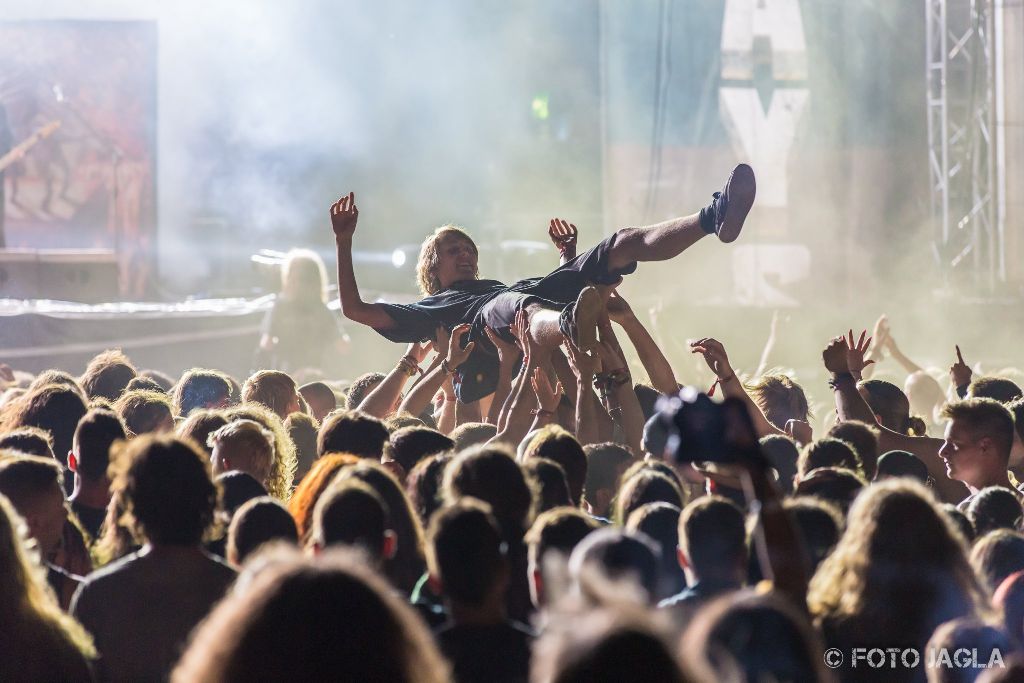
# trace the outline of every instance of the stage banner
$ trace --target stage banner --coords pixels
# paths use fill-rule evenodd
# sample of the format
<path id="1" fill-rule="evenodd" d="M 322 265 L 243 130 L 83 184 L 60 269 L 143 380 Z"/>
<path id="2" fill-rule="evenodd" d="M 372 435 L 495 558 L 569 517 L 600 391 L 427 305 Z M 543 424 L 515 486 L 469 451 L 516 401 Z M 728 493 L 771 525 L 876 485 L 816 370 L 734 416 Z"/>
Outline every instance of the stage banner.
<path id="1" fill-rule="evenodd" d="M 155 226 L 157 30 L 155 22 L 133 21 L 0 21 L 0 158 L 6 148 L 17 152 L 3 171 L 1 234 L 7 248 L 38 249 L 111 249 L 119 255 L 121 296 L 143 297 L 153 268 Z"/>

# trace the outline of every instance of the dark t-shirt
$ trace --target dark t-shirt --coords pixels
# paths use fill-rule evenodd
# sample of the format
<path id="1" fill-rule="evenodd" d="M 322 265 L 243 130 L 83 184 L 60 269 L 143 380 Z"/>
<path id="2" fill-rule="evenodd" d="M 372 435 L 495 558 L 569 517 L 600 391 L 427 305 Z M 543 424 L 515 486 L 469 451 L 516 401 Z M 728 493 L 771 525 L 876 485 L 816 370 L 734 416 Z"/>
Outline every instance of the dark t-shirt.
<path id="1" fill-rule="evenodd" d="M 100 529 L 106 516 L 106 509 L 87 506 L 76 501 L 71 501 L 71 507 L 83 527 L 88 534 L 91 540 L 95 541 L 99 536 Z"/>
<path id="2" fill-rule="evenodd" d="M 536 634 L 526 626 L 513 620 L 495 625 L 445 625 L 434 632 L 442 653 L 451 662 L 456 683 L 508 683 L 528 680 L 532 644 Z"/>

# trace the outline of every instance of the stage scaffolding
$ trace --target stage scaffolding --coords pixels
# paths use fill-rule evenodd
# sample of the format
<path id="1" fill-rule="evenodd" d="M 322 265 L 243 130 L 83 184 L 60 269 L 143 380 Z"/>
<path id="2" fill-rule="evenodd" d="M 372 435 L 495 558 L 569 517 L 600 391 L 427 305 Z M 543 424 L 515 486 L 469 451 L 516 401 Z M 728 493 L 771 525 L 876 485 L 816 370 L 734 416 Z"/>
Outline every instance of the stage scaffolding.
<path id="1" fill-rule="evenodd" d="M 1007 279 L 1003 213 L 1000 207 L 1003 177 L 997 149 L 996 130 L 998 34 L 995 29 L 995 14 L 992 0 L 926 0 L 926 32 L 927 128 L 933 226 L 933 251 L 943 275 L 946 289 L 969 296 L 988 297 L 1002 292 Z"/>

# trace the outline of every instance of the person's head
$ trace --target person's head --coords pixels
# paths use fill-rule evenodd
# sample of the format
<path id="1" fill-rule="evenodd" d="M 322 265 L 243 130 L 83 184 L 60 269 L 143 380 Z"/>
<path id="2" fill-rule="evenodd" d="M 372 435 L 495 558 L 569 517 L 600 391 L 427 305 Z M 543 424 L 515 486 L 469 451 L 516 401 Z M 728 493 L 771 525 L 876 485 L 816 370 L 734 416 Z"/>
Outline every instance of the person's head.
<path id="1" fill-rule="evenodd" d="M 296 447 L 289 435 L 282 420 L 274 412 L 258 403 L 251 403 L 233 407 L 223 413 L 229 422 L 237 420 L 252 420 L 273 434 L 274 452 L 273 464 L 266 485 L 269 494 L 281 501 L 288 500 L 293 483 L 295 470 L 297 466 Z"/>
<path id="2" fill-rule="evenodd" d="M 1024 569 L 1024 536 L 1017 532 L 1006 529 L 1000 529 L 983 535 L 980 533 L 970 552 L 970 561 L 978 575 L 984 579 L 990 592 L 995 590 L 1008 576 Z"/>
<path id="3" fill-rule="evenodd" d="M 598 522 L 577 508 L 565 507 L 549 510 L 539 514 L 524 538 L 528 551 L 528 568 L 530 579 L 531 598 L 535 606 L 540 608 L 557 601 L 565 592 L 567 585 L 568 560 L 574 548 L 591 532 L 599 528 Z"/>
<path id="4" fill-rule="evenodd" d="M 940 415 L 948 420 L 945 430 L 945 442 L 938 453 L 945 461 L 949 478 L 963 482 L 972 488 L 980 488 L 1006 478 L 1006 472 L 1014 437 L 1014 427 L 1013 416 L 1006 407 L 993 399 L 973 398 L 947 404 Z"/>
<path id="5" fill-rule="evenodd" d="M 24 454 L 47 458 L 57 459 L 53 449 L 53 438 L 48 432 L 36 427 L 25 426 L 17 428 L 0 435 L 0 450 L 13 450 Z"/>
<path id="6" fill-rule="evenodd" d="M 190 440 L 202 449 L 209 456 L 213 453 L 207 444 L 209 435 L 226 424 L 228 420 L 222 412 L 213 410 L 194 410 L 187 418 L 176 427 L 175 432 L 179 437 Z"/>
<path id="7" fill-rule="evenodd" d="M 668 598 L 676 594 L 686 586 L 685 574 L 678 561 L 677 549 L 679 544 L 678 530 L 681 511 L 679 507 L 666 503 L 647 503 L 633 511 L 626 520 L 625 528 L 629 531 L 635 531 L 646 535 L 658 544 L 660 571 L 656 596 L 658 600 Z"/>
<path id="8" fill-rule="evenodd" d="M 425 427 L 406 427 L 393 432 L 390 436 L 390 458 L 400 464 L 404 472 L 410 472 L 419 461 L 429 456 L 451 450 L 454 446 L 454 442 L 448 437 L 436 430 Z"/>
<path id="9" fill-rule="evenodd" d="M 683 650 L 696 656 L 701 668 L 709 670 L 707 680 L 786 681 L 811 681 L 830 680 L 823 665 L 823 648 L 807 618 L 784 599 L 772 594 L 758 594 L 750 591 L 724 596 L 699 612 L 685 634 L 681 646 Z"/>
<path id="10" fill-rule="evenodd" d="M 1018 571 L 1005 578 L 993 593 L 992 602 L 993 606 L 1003 614 L 1002 624 L 1005 631 L 1013 641 L 1018 649 L 1024 645 L 1024 571 Z"/>
<path id="11" fill-rule="evenodd" d="M 298 390 L 299 394 L 303 397 L 309 407 L 312 414 L 318 423 L 323 422 L 324 418 L 337 407 L 337 397 L 331 388 L 323 382 L 315 381 L 302 385 Z"/>
<path id="12" fill-rule="evenodd" d="M 269 370 L 262 370 L 255 373 L 248 378 L 242 388 L 242 403 L 257 403 L 267 408 L 273 412 L 283 421 L 290 413 L 300 410 L 299 397 L 294 380 L 287 374 L 279 371 Z"/>
<path id="13" fill-rule="evenodd" d="M 642 600 L 649 604 L 657 601 L 660 573 L 660 550 L 657 543 L 645 534 L 616 527 L 605 527 L 588 534 L 574 549 L 569 560 L 569 574 L 577 592 L 596 604 L 600 604 L 603 584 L 609 582 L 614 585 L 638 588 L 642 591 Z"/>
<path id="14" fill-rule="evenodd" d="M 441 492 L 445 469 L 454 457 L 451 453 L 447 452 L 429 456 L 418 462 L 407 476 L 405 484 L 406 492 L 415 511 L 423 525 L 427 525 L 434 512 L 441 507 Z"/>
<path id="15" fill-rule="evenodd" d="M 164 393 L 170 393 L 174 387 L 175 381 L 167 374 L 161 371 L 153 369 L 144 369 L 137 372 L 137 376 L 150 380 L 156 383 Z"/>
<path id="16" fill-rule="evenodd" d="M 565 471 L 573 504 L 578 506 L 581 502 L 588 469 L 588 461 L 583 449 L 574 436 L 564 429 L 556 425 L 549 425 L 539 430 L 526 448 L 524 460 L 536 457 L 547 458 L 559 464 Z"/>
<path id="17" fill-rule="evenodd" d="M 941 508 L 952 522 L 954 527 L 959 531 L 965 543 L 966 547 L 970 548 L 977 536 L 972 522 L 968 516 L 955 505 L 950 503 L 941 504 Z"/>
<path id="18" fill-rule="evenodd" d="M 834 438 L 825 437 L 808 444 L 801 450 L 797 468 L 798 472 L 797 476 L 801 479 L 815 469 L 826 467 L 839 467 L 860 473 L 862 472 L 861 463 L 853 449 L 847 442 Z"/>
<path id="19" fill-rule="evenodd" d="M 811 563 L 809 575 L 813 573 L 838 542 L 844 526 L 843 512 L 836 506 L 823 500 L 809 497 L 799 497 L 786 500 L 783 504 L 791 516 L 808 552 Z"/>
<path id="20" fill-rule="evenodd" d="M 858 387 L 863 398 L 868 404 L 880 425 L 903 434 L 924 435 L 926 428 L 924 421 L 918 416 L 911 416 L 909 399 L 898 386 L 887 381 L 878 379 L 870 379 L 859 382 Z"/>
<path id="21" fill-rule="evenodd" d="M 284 421 L 284 425 L 291 440 L 295 446 L 297 463 L 295 472 L 293 476 L 293 483 L 297 484 L 308 471 L 317 457 L 317 445 L 318 429 L 313 417 L 304 413 L 298 412 L 292 414 Z"/>
<path id="22" fill-rule="evenodd" d="M 926 649 L 928 653 L 946 652 L 952 657 L 952 666 L 935 656 L 924 658 L 928 683 L 974 683 L 989 662 L 1001 661 L 1015 649 L 1007 633 L 1000 629 L 974 618 L 961 618 L 944 623 L 937 628 L 928 642 Z M 972 663 L 978 662 L 978 668 L 960 665 L 962 661 Z"/>
<path id="23" fill-rule="evenodd" d="M 457 455 L 445 470 L 444 497 L 447 502 L 453 503 L 465 496 L 472 496 L 489 504 L 502 529 L 505 540 L 519 541 L 530 522 L 533 503 L 533 495 L 524 472 L 506 447 L 490 445 L 473 447 Z"/>
<path id="24" fill-rule="evenodd" d="M 526 474 L 535 492 L 535 514 L 554 508 L 574 505 L 570 497 L 569 488 L 564 468 L 556 462 L 547 458 L 533 457 L 522 464 L 523 470 Z"/>
<path id="25" fill-rule="evenodd" d="M 288 502 L 288 509 L 295 519 L 299 534 L 300 542 L 304 545 L 308 542 L 312 528 L 314 510 L 317 502 L 342 468 L 354 464 L 359 461 L 358 457 L 348 454 L 332 453 L 319 458 L 313 465 L 308 473 L 302 478 Z"/>
<path id="26" fill-rule="evenodd" d="M 658 390 L 651 386 L 644 384 L 636 383 L 633 387 L 645 421 L 654 416 L 657 411 L 657 401 L 662 398 L 662 394 Z"/>
<path id="27" fill-rule="evenodd" d="M 453 451 L 459 452 L 471 446 L 477 445 L 485 443 L 491 439 L 496 435 L 497 429 L 496 425 L 487 423 L 477 422 L 469 422 L 458 425 L 448 436 L 454 441 Z"/>
<path id="28" fill-rule="evenodd" d="M 221 492 L 221 509 L 228 519 L 232 519 L 239 508 L 252 499 L 268 496 L 266 487 L 259 481 L 248 473 L 236 470 L 231 470 L 215 476 L 215 481 Z"/>
<path id="29" fill-rule="evenodd" d="M 904 477 L 912 479 L 922 484 L 927 484 L 929 476 L 926 464 L 911 452 L 899 450 L 885 452 L 878 460 L 874 481 L 883 481 L 887 479 Z"/>
<path id="30" fill-rule="evenodd" d="M 587 459 L 586 476 L 584 484 L 584 496 L 594 514 L 606 518 L 610 512 L 610 507 L 617 490 L 619 480 L 625 470 L 634 459 L 633 455 L 625 446 L 612 442 L 592 444 L 583 447 Z"/>
<path id="31" fill-rule="evenodd" d="M 183 374 L 173 391 L 173 406 L 175 414 L 186 418 L 196 409 L 215 409 L 227 407 L 231 391 L 231 386 L 226 376 L 222 373 L 217 371 L 198 368 L 193 368 Z"/>
<path id="32" fill-rule="evenodd" d="M 779 429 L 784 430 L 787 422 L 792 419 L 808 422 L 809 412 L 809 405 L 802 387 L 785 374 L 777 373 L 764 374 L 748 387 L 749 393 L 770 423 Z"/>
<path id="33" fill-rule="evenodd" d="M 296 301 L 326 302 L 328 281 L 325 266 L 322 259 L 316 252 L 306 249 L 291 249 L 281 267 L 281 292 L 284 298 Z"/>
<path id="34" fill-rule="evenodd" d="M 797 464 L 800 452 L 796 442 L 787 436 L 779 434 L 771 434 L 760 439 L 761 451 L 769 461 L 773 469 L 777 472 L 779 487 L 787 494 L 792 492 L 797 471 Z"/>
<path id="35" fill-rule="evenodd" d="M 936 379 L 926 372 L 922 370 L 910 374 L 905 381 L 904 390 L 909 402 L 910 413 L 923 416 L 926 422 L 933 424 L 938 411 L 947 399 L 942 388 Z"/>
<path id="36" fill-rule="evenodd" d="M 87 366 L 85 371 L 79 379 L 81 387 L 90 399 L 99 397 L 114 402 L 118 400 L 128 384 L 136 375 L 136 369 L 130 360 L 120 349 L 104 351 L 93 358 Z"/>
<path id="37" fill-rule="evenodd" d="M 813 615 L 830 619 L 852 619 L 865 627 L 876 628 L 885 634 L 897 629 L 905 638 L 925 639 L 938 624 L 949 619 L 983 612 L 987 601 L 980 582 L 967 559 L 962 535 L 954 530 L 952 521 L 939 507 L 930 491 L 916 482 L 901 479 L 877 483 L 865 489 L 850 508 L 846 529 L 832 553 L 824 560 L 811 581 L 807 602 Z"/>
<path id="38" fill-rule="evenodd" d="M 836 424 L 827 431 L 826 436 L 845 442 L 851 447 L 862 465 L 863 474 L 870 481 L 874 479 L 877 467 L 878 451 L 878 441 L 876 428 L 856 420 L 848 420 Z"/>
<path id="39" fill-rule="evenodd" d="M 395 534 L 391 527 L 389 508 L 381 496 L 369 485 L 357 479 L 347 479 L 331 485 L 320 498 L 315 508 L 311 540 L 316 551 L 320 552 L 329 547 L 342 545 L 360 548 L 374 564 L 380 565 L 395 554 Z"/>
<path id="40" fill-rule="evenodd" d="M 454 604 L 493 609 L 500 614 L 503 607 L 504 593 L 509 577 L 509 567 L 505 546 L 498 523 L 485 503 L 469 498 L 443 507 L 432 518 L 428 532 L 427 557 L 431 577 L 445 599 Z"/>
<path id="41" fill-rule="evenodd" d="M 386 377 L 382 373 L 376 372 L 370 372 L 362 375 L 355 379 L 348 388 L 344 407 L 350 411 L 356 410 L 362 402 L 377 386 Z"/>
<path id="42" fill-rule="evenodd" d="M 479 256 L 477 246 L 465 231 L 455 225 L 446 225 L 436 229 L 422 244 L 416 268 L 418 286 L 424 296 L 434 295 L 458 281 L 478 279 L 479 274 L 478 262 Z"/>
<path id="43" fill-rule="evenodd" d="M 137 375 L 126 386 L 124 391 L 132 391 L 139 390 L 154 391 L 162 393 L 168 393 L 158 382 L 148 377 Z"/>
<path id="44" fill-rule="evenodd" d="M 821 499 L 835 505 L 846 514 L 854 500 L 867 485 L 866 481 L 858 474 L 848 469 L 836 467 L 823 467 L 811 471 L 799 481 L 793 492 L 793 496 L 809 496 Z"/>
<path id="45" fill-rule="evenodd" d="M 33 391 L 41 387 L 53 384 L 63 385 L 76 390 L 85 400 L 87 397 L 79 382 L 77 378 L 65 371 L 57 369 L 48 369 L 36 375 L 27 388 L 29 392 Z"/>
<path id="46" fill-rule="evenodd" d="M 1021 530 L 1024 509 L 1015 492 L 1008 488 L 997 486 L 991 486 L 983 489 L 971 498 L 966 510 L 967 515 L 971 521 L 977 535 L 981 536 L 998 529 L 1005 529 L 1013 531 Z"/>
<path id="47" fill-rule="evenodd" d="M 742 583 L 748 559 L 747 538 L 743 511 L 734 503 L 720 496 L 705 496 L 692 502 L 684 508 L 679 519 L 679 561 L 684 570 L 697 581 L 733 582 L 738 585 Z"/>
<path id="48" fill-rule="evenodd" d="M 119 452 L 112 463 L 113 491 L 120 495 L 134 533 L 139 540 L 157 545 L 180 546 L 198 546 L 213 522 L 220 493 L 212 478 L 208 462 L 199 449 L 191 443 L 170 435 L 145 435 L 128 442 Z"/>
<path id="49" fill-rule="evenodd" d="M 644 504 L 656 502 L 665 502 L 680 508 L 685 505 L 684 496 L 677 482 L 660 471 L 649 468 L 642 468 L 631 476 L 624 476 L 614 504 L 614 520 L 620 524 L 624 524 L 629 515 Z"/>
<path id="50" fill-rule="evenodd" d="M 410 606 L 357 555 L 339 549 L 314 557 L 302 557 L 297 551 L 275 558 L 221 601 L 197 629 L 170 679 L 175 683 L 202 681 L 241 683 L 258 680 L 279 683 L 302 680 L 392 681 L 396 683 L 441 683 L 449 678 L 449 670 L 424 623 Z"/>
<path id="51" fill-rule="evenodd" d="M 132 438 L 145 434 L 171 432 L 174 428 L 174 421 L 171 402 L 167 395 L 158 392 L 146 391 L 124 392 L 114 405 L 114 409 L 124 423 L 127 435 Z"/>
<path id="52" fill-rule="evenodd" d="M 87 406 L 78 389 L 66 384 L 47 384 L 31 390 L 18 399 L 7 419 L 5 426 L 8 430 L 24 426 L 36 427 L 48 432 L 53 440 L 53 452 L 58 461 L 65 466 L 68 452 L 72 450 L 73 436 L 79 420 L 87 413 Z"/>
<path id="53" fill-rule="evenodd" d="M 1022 388 L 1008 378 L 984 376 L 973 380 L 967 388 L 967 398 L 988 398 L 1004 404 L 1008 404 L 1022 397 Z"/>
<path id="54" fill-rule="evenodd" d="M 53 459 L 35 456 L 13 455 L 0 454 L 0 495 L 6 498 L 26 523 L 29 535 L 35 540 L 42 559 L 48 559 L 58 549 L 67 515 L 63 486 L 62 469 Z"/>
<path id="55" fill-rule="evenodd" d="M 320 457 L 329 452 L 343 452 L 374 460 L 380 460 L 390 439 L 389 431 L 380 420 L 363 412 L 351 410 L 343 411 L 339 410 L 330 414 L 321 426 L 318 438 L 317 450 Z"/>
<path id="56" fill-rule="evenodd" d="M 120 418 L 113 412 L 99 409 L 89 411 L 79 422 L 74 436 L 72 452 L 69 456 L 69 467 L 83 480 L 89 482 L 105 482 L 108 489 L 107 472 L 110 460 L 110 448 L 118 441 L 126 439 L 126 432 Z"/>
<path id="57" fill-rule="evenodd" d="M 248 501 L 239 508 L 233 517 L 228 531 L 227 550 L 227 559 L 234 566 L 241 566 L 247 558 L 263 545 L 272 542 L 281 542 L 297 544 L 298 538 L 295 523 L 285 507 L 278 501 L 267 496 L 263 496 Z"/>
<path id="58" fill-rule="evenodd" d="M 215 475 L 234 470 L 247 472 L 263 485 L 267 484 L 275 457 L 273 433 L 263 427 L 257 422 L 245 419 L 232 421 L 210 434 L 207 444 L 211 449 L 211 464 Z"/>

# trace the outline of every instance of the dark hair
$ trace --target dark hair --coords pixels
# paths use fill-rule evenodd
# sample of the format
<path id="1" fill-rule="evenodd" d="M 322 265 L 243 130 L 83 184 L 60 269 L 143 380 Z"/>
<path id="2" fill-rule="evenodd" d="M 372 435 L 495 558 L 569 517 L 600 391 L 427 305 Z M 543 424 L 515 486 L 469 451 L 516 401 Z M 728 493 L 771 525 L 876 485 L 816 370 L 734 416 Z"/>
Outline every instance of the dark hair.
<path id="1" fill-rule="evenodd" d="M 136 390 L 155 391 L 161 393 L 168 393 L 158 382 L 148 377 L 137 375 L 126 386 L 124 391 L 132 391 Z"/>
<path id="2" fill-rule="evenodd" d="M 356 410 L 375 385 L 384 380 L 385 376 L 381 373 L 377 372 L 370 372 L 362 375 L 352 382 L 347 391 L 345 407 L 350 411 Z"/>
<path id="3" fill-rule="evenodd" d="M 166 394 L 148 391 L 133 391 L 124 393 L 116 402 L 114 408 L 123 421 L 128 435 L 132 437 L 153 432 L 164 422 L 173 421 L 173 416 L 170 399 Z"/>
<path id="4" fill-rule="evenodd" d="M 956 505 L 947 503 L 940 506 L 945 514 L 950 518 L 963 537 L 966 547 L 969 548 L 977 536 L 973 524 L 964 512 L 959 509 Z"/>
<path id="5" fill-rule="evenodd" d="M 318 456 L 317 449 L 317 442 L 318 430 L 314 418 L 304 413 L 296 412 L 289 415 L 283 423 L 296 449 L 296 470 L 293 476 L 293 485 L 297 485 L 302 478 L 310 469 Z"/>
<path id="6" fill-rule="evenodd" d="M 126 355 L 119 349 L 103 351 L 93 358 L 80 378 L 79 383 L 89 398 L 101 397 L 113 402 L 118 400 L 128 384 L 137 374 L 134 366 Z"/>
<path id="7" fill-rule="evenodd" d="M 926 424 L 922 418 L 910 415 L 910 404 L 907 396 L 898 386 L 884 380 L 876 379 L 870 379 L 859 382 L 858 386 L 867 394 L 866 401 L 874 414 L 879 417 L 881 425 L 903 434 L 913 434 L 919 436 L 924 436 L 926 429 Z"/>
<path id="8" fill-rule="evenodd" d="M 911 452 L 899 450 L 885 452 L 878 460 L 875 480 L 890 477 L 905 477 L 913 479 L 923 484 L 927 482 L 929 475 L 926 464 Z"/>
<path id="9" fill-rule="evenodd" d="M 706 496 L 696 500 L 683 508 L 679 521 L 679 547 L 687 556 L 689 565 L 699 577 L 704 578 L 724 573 L 746 565 L 748 552 L 744 513 L 736 504 L 720 496 Z"/>
<path id="10" fill-rule="evenodd" d="M 679 507 L 668 503 L 659 502 L 645 504 L 632 512 L 626 521 L 625 528 L 630 531 L 636 531 L 647 535 L 658 544 L 660 551 L 660 578 L 658 584 L 657 599 L 672 597 L 686 587 L 686 577 L 678 561 L 677 550 L 679 543 L 679 522 L 681 511 Z"/>
<path id="11" fill-rule="evenodd" d="M 120 418 L 113 412 L 101 409 L 92 409 L 78 423 L 73 441 L 76 445 L 77 473 L 85 479 L 95 481 L 106 476 L 110 458 L 110 449 L 116 441 L 126 439 L 126 432 Z"/>
<path id="12" fill-rule="evenodd" d="M 441 491 L 445 469 L 454 457 L 451 453 L 446 452 L 433 455 L 419 461 L 405 479 L 406 492 L 414 509 L 423 525 L 427 525 L 434 512 L 441 507 Z"/>
<path id="13" fill-rule="evenodd" d="M 62 385 L 70 387 L 77 391 L 84 401 L 87 397 L 77 378 L 65 371 L 57 369 L 48 369 L 38 374 L 28 386 L 27 391 L 29 393 L 44 386 L 52 384 Z"/>
<path id="14" fill-rule="evenodd" d="M 405 472 L 410 472 L 418 462 L 428 456 L 454 449 L 454 442 L 448 437 L 436 430 L 425 427 L 405 427 L 392 433 L 390 437 L 390 457 L 400 464 Z"/>
<path id="15" fill-rule="evenodd" d="M 235 469 L 218 475 L 215 480 L 221 489 L 221 505 L 228 518 L 233 518 L 239 508 L 251 500 L 267 496 L 267 491 L 263 484 L 250 474 Z"/>
<path id="16" fill-rule="evenodd" d="M 787 494 L 792 493 L 800 451 L 794 440 L 787 436 L 779 434 L 771 434 L 760 439 L 761 452 L 765 455 L 777 473 L 779 487 Z"/>
<path id="17" fill-rule="evenodd" d="M 63 474 L 61 468 L 53 459 L 27 455 L 10 455 L 0 459 L 0 495 L 5 496 L 19 513 L 23 513 L 27 506 L 38 496 L 51 490 L 55 484 L 63 487 Z"/>
<path id="18" fill-rule="evenodd" d="M 970 560 L 978 575 L 985 579 L 991 593 L 1009 576 L 1024 569 L 1024 536 L 1017 532 L 1006 529 L 999 529 L 984 535 L 979 534 L 970 553 Z"/>
<path id="19" fill-rule="evenodd" d="M 681 508 L 685 503 L 684 496 L 677 482 L 659 471 L 651 469 L 642 469 L 628 479 L 624 477 L 615 502 L 614 518 L 617 523 L 624 524 L 629 515 L 644 504 L 655 502 L 666 502 Z"/>
<path id="20" fill-rule="evenodd" d="M 222 412 L 211 410 L 194 410 L 176 429 L 176 433 L 179 437 L 189 439 L 202 449 L 209 459 L 213 449 L 207 445 L 210 434 L 228 423 L 228 420 Z"/>
<path id="21" fill-rule="evenodd" d="M 154 369 L 144 369 L 137 372 L 137 376 L 149 379 L 158 384 L 161 389 L 164 393 L 170 393 L 175 383 L 171 377 L 165 373 Z"/>
<path id="22" fill-rule="evenodd" d="M 576 546 L 570 557 L 570 572 L 575 580 L 585 582 L 587 569 L 596 566 L 604 576 L 613 581 L 632 580 L 645 590 L 650 600 L 656 600 L 658 593 L 659 565 L 661 552 L 657 543 L 645 534 L 616 527 L 604 527 L 589 534 Z"/>
<path id="23" fill-rule="evenodd" d="M 333 485 L 321 496 L 314 510 L 312 539 L 321 546 L 340 545 L 356 546 L 362 548 L 374 558 L 383 560 L 385 532 L 390 529 L 388 506 L 379 494 L 367 484 L 355 479 L 347 479 Z"/>
<path id="24" fill-rule="evenodd" d="M 832 426 L 825 435 L 840 440 L 851 446 L 861 463 L 864 475 L 869 481 L 873 479 L 877 470 L 878 448 L 877 429 L 859 420 L 846 420 Z"/>
<path id="25" fill-rule="evenodd" d="M 634 456 L 628 448 L 613 442 L 603 442 L 605 443 L 589 444 L 583 448 L 587 458 L 586 478 L 584 485 L 585 497 L 592 502 L 598 490 L 609 490 L 613 492 L 617 487 L 619 477 L 626 466 L 634 460 Z"/>
<path id="26" fill-rule="evenodd" d="M 242 388 L 242 403 L 259 403 L 277 415 L 282 420 L 287 417 L 288 402 L 297 394 L 295 381 L 287 374 L 283 372 L 270 370 L 260 370 L 249 377 L 245 382 Z"/>
<path id="27" fill-rule="evenodd" d="M 525 536 L 530 564 L 539 567 L 546 553 L 550 550 L 560 551 L 567 559 L 573 550 L 590 532 L 600 528 L 598 522 L 577 508 L 565 507 L 548 510 L 539 515 Z"/>
<path id="28" fill-rule="evenodd" d="M 375 460 L 380 460 L 390 436 L 386 427 L 380 420 L 360 411 L 343 411 L 339 410 L 332 413 L 326 417 L 318 435 L 317 450 L 319 456 L 332 452 L 341 452 Z"/>
<path id="29" fill-rule="evenodd" d="M 842 511 L 834 505 L 821 499 L 806 497 L 800 497 L 785 500 L 783 506 L 790 514 L 810 556 L 811 564 L 808 575 L 812 575 L 822 561 L 831 551 L 838 541 L 843 530 L 844 522 Z"/>
<path id="30" fill-rule="evenodd" d="M 167 545 L 199 545 L 212 523 L 218 500 L 219 490 L 212 480 L 209 463 L 199 450 L 191 443 L 172 436 L 145 435 L 128 442 L 115 459 L 115 474 L 112 490 L 122 495 L 125 508 L 133 521 L 136 534 L 150 542 Z"/>
<path id="31" fill-rule="evenodd" d="M 443 594 L 454 601 L 471 605 L 479 605 L 484 602 L 507 567 L 504 546 L 498 524 L 486 504 L 472 499 L 465 499 L 440 509 L 432 518 L 428 533 L 428 562 L 431 570 L 441 581 Z"/>
<path id="32" fill-rule="evenodd" d="M 994 399 L 986 398 L 971 398 L 948 403 L 942 409 L 941 418 L 958 421 L 971 433 L 973 440 L 989 437 L 997 451 L 1008 460 L 1012 447 L 1015 428 L 1013 414 L 1003 405 Z"/>
<path id="33" fill-rule="evenodd" d="M 825 467 L 841 467 L 861 474 L 862 470 L 861 463 L 854 450 L 847 442 L 832 438 L 826 437 L 806 445 L 801 451 L 798 463 L 798 472 L 801 477 L 805 476 L 814 469 Z"/>
<path id="34" fill-rule="evenodd" d="M 984 376 L 973 380 L 967 388 L 967 398 L 989 398 L 1004 404 L 1010 403 L 1022 397 L 1022 390 L 1017 384 L 1007 378 Z"/>
<path id="35" fill-rule="evenodd" d="M 854 500 L 860 492 L 867 484 L 860 475 L 848 469 L 837 467 L 822 467 L 812 471 L 798 483 L 793 492 L 795 496 L 810 496 L 819 498 L 837 505 L 846 514 Z"/>
<path id="36" fill-rule="evenodd" d="M 0 450 L 8 449 L 35 456 L 56 459 L 52 446 L 53 440 L 49 432 L 35 427 L 24 426 L 14 429 L 0 436 Z"/>
<path id="37" fill-rule="evenodd" d="M 449 435 L 454 443 L 454 450 L 458 452 L 474 445 L 484 444 L 496 435 L 497 431 L 496 425 L 487 423 L 477 422 L 468 422 L 457 426 Z"/>
<path id="38" fill-rule="evenodd" d="M 53 451 L 57 460 L 66 467 L 67 453 L 73 449 L 73 438 L 78 422 L 87 412 L 87 406 L 78 390 L 68 385 L 49 384 L 30 391 L 17 400 L 17 404 L 4 427 L 8 430 L 22 426 L 30 426 L 39 428 L 49 432 L 53 439 Z"/>
<path id="39" fill-rule="evenodd" d="M 229 528 L 227 545 L 229 558 L 236 564 L 242 564 L 246 558 L 264 544 L 273 541 L 284 541 L 297 544 L 298 536 L 294 520 L 283 505 L 278 501 L 268 496 L 264 496 L 249 500 L 236 511 Z"/>
<path id="40" fill-rule="evenodd" d="M 535 512 L 539 513 L 557 507 L 574 506 L 570 496 L 569 487 L 564 468 L 558 463 L 547 458 L 533 457 L 524 462 L 522 467 L 532 483 L 536 494 L 536 507 Z"/>
<path id="41" fill-rule="evenodd" d="M 533 495 L 523 471 L 508 448 L 500 445 L 475 446 L 457 455 L 445 470 L 444 495 L 447 502 L 455 502 L 462 497 L 471 496 L 488 503 L 501 528 L 505 541 L 519 541 L 530 521 L 533 503 Z"/>
<path id="42" fill-rule="evenodd" d="M 645 421 L 651 418 L 656 412 L 657 401 L 662 397 L 662 394 L 656 389 L 648 385 L 637 383 L 633 385 L 634 393 L 639 403 Z"/>
<path id="43" fill-rule="evenodd" d="M 524 453 L 524 461 L 534 457 L 547 458 L 561 465 L 565 472 L 570 494 L 573 504 L 577 505 L 581 503 L 588 468 L 587 457 L 582 447 L 575 437 L 559 425 L 546 425 L 530 441 Z"/>
<path id="44" fill-rule="evenodd" d="M 1018 436 L 1024 442 L 1024 399 L 1020 399 L 1007 405 L 1008 409 L 1014 417 L 1015 428 Z"/>
<path id="45" fill-rule="evenodd" d="M 175 414 L 187 418 L 194 410 L 222 406 L 227 403 L 231 392 L 231 386 L 226 376 L 218 371 L 199 368 L 192 368 L 184 373 L 176 385 L 173 392 L 173 405 Z"/>
<path id="46" fill-rule="evenodd" d="M 1007 488 L 996 486 L 991 486 L 983 489 L 971 498 L 966 510 L 966 514 L 971 521 L 977 535 L 981 536 L 998 529 L 1020 530 L 1024 510 L 1015 492 Z"/>

